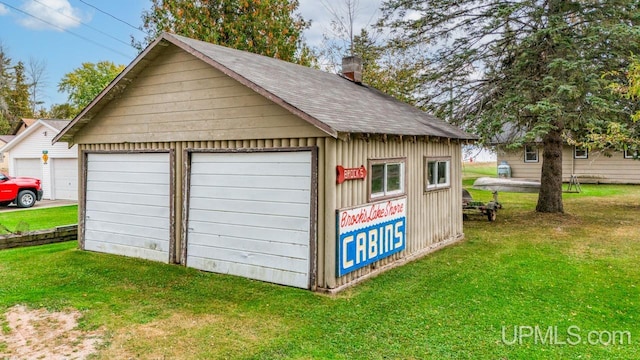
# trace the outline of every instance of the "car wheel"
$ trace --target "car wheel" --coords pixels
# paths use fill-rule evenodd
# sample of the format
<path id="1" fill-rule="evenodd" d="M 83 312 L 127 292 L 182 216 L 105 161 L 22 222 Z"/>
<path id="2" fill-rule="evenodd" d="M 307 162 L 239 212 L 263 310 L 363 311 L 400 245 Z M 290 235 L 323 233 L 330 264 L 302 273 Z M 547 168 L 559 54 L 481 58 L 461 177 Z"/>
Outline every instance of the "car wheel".
<path id="1" fill-rule="evenodd" d="M 30 190 L 23 190 L 19 192 L 18 197 L 16 202 L 18 207 L 25 208 L 31 207 L 35 204 L 36 200 L 36 196 L 34 192 Z"/>

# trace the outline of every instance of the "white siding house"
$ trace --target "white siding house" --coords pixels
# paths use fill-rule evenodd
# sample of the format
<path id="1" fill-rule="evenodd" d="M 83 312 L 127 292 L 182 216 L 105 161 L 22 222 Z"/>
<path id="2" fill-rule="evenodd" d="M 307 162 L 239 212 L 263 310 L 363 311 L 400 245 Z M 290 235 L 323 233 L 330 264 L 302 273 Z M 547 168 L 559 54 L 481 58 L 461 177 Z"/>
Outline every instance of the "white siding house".
<path id="1" fill-rule="evenodd" d="M 10 176 L 27 176 L 42 179 L 43 199 L 60 199 L 77 200 L 78 179 L 77 146 L 69 148 L 67 143 L 61 142 L 52 144 L 52 139 L 70 122 L 67 120 L 40 120 L 33 124 L 0 149 L 0 151 L 8 160 L 8 172 Z"/>

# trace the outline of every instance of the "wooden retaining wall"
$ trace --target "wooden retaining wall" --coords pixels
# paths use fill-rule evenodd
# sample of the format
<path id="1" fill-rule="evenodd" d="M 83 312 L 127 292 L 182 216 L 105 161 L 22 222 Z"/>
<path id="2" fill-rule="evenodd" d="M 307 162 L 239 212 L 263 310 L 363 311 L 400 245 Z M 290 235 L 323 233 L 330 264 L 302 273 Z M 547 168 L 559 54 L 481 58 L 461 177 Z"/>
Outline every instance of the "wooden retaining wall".
<path id="1" fill-rule="evenodd" d="M 67 225 L 48 230 L 40 230 L 31 232 L 24 234 L 10 234 L 0 235 L 0 250 L 5 249 L 31 246 L 48 244 L 68 241 L 77 240 L 78 229 L 77 225 Z"/>

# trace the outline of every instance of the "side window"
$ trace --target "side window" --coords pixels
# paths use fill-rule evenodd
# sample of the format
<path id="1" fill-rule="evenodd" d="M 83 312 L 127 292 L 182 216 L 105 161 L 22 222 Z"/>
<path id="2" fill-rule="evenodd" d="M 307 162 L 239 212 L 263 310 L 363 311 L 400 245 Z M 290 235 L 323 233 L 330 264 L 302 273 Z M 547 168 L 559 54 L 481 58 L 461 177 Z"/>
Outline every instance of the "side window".
<path id="1" fill-rule="evenodd" d="M 402 195 L 405 193 L 405 159 L 390 159 L 386 160 L 382 160 L 370 160 L 369 164 L 370 184 L 370 199 L 377 199 L 387 197 Z"/>
<path id="2" fill-rule="evenodd" d="M 538 148 L 534 145 L 525 145 L 524 161 L 527 162 L 538 162 Z"/>
<path id="3" fill-rule="evenodd" d="M 588 150 L 587 148 L 579 147 L 574 147 L 574 158 L 577 159 L 587 159 L 588 157 Z"/>
<path id="4" fill-rule="evenodd" d="M 450 159 L 425 158 L 425 176 L 426 180 L 425 189 L 427 191 L 435 189 L 446 188 L 450 187 Z"/>

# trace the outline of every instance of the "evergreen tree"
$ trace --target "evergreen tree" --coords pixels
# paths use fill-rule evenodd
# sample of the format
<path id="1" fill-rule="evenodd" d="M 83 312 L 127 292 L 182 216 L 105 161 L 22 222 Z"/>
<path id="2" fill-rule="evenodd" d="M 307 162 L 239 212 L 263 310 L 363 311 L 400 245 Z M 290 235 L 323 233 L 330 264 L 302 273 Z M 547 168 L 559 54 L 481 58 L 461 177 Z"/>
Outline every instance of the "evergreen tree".
<path id="1" fill-rule="evenodd" d="M 12 127 L 20 118 L 30 118 L 34 116 L 30 104 L 30 100 L 29 85 L 26 81 L 24 64 L 20 61 L 13 67 L 13 83 L 9 91 L 9 95 L 7 99 L 9 112 L 13 118 L 11 122 Z"/>
<path id="2" fill-rule="evenodd" d="M 621 80 L 604 74 L 622 74 L 630 62 L 630 53 L 640 53 L 640 6 L 638 0 L 513 0 L 385 0 L 382 25 L 391 26 L 399 40 L 431 45 L 432 53 L 424 73 L 425 90 L 423 99 L 430 109 L 440 114 L 452 112 L 459 123 L 488 141 L 507 127 L 513 135 L 512 145 L 541 140 L 543 145 L 543 159 L 540 191 L 536 210 L 540 212 L 563 212 L 562 191 L 562 146 L 565 141 L 582 141 L 591 134 L 601 134 L 620 123 L 630 133 L 638 134 L 637 124 L 629 120 L 639 105 L 633 101 L 622 99 L 610 90 L 610 84 Z M 612 144 L 592 142 L 592 146 L 605 149 Z"/>

